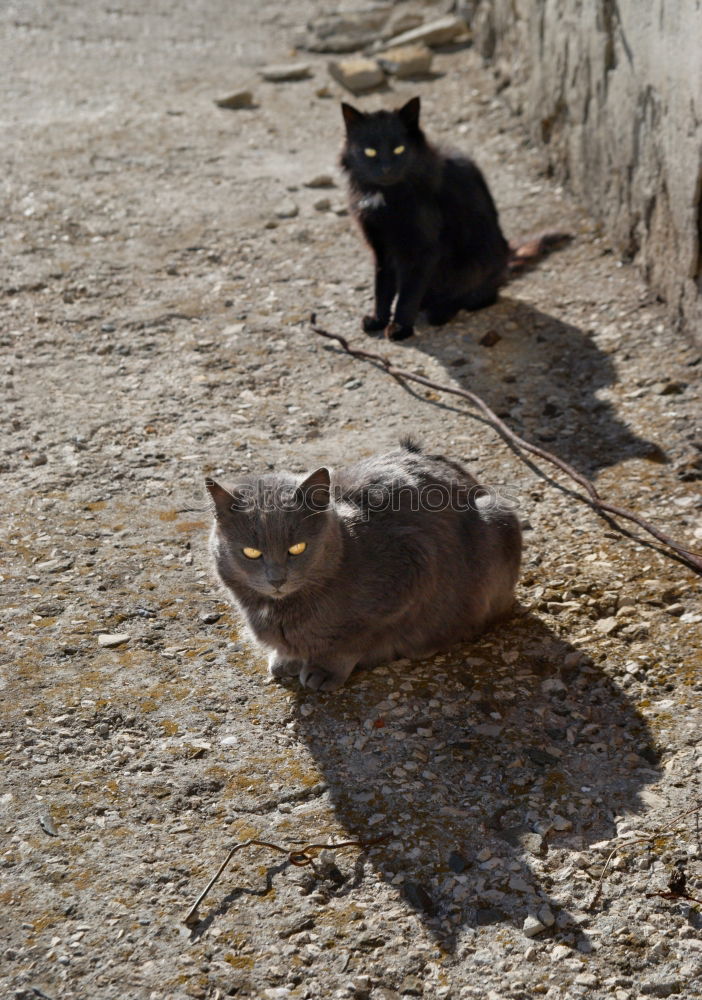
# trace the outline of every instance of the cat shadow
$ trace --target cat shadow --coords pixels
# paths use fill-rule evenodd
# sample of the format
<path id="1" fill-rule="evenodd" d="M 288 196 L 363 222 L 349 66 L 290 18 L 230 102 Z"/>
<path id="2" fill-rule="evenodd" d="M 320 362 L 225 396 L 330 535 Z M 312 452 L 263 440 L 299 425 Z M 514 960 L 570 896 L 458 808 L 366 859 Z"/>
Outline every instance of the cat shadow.
<path id="1" fill-rule="evenodd" d="M 636 435 L 617 414 L 613 405 L 601 393 L 617 382 L 618 376 L 610 356 L 598 347 L 586 332 L 518 300 L 504 296 L 492 307 L 472 313 L 461 312 L 443 327 L 421 326 L 411 345 L 437 359 L 457 383 L 482 397 L 521 437 L 554 451 L 588 477 L 603 469 L 636 457 L 658 462 L 667 460 L 659 445 Z"/>
<path id="2" fill-rule="evenodd" d="M 396 888 L 399 904 L 420 918 L 443 950 L 454 951 L 461 933 L 484 924 L 508 922 L 520 928 L 527 915 L 540 915 L 547 928 L 542 934 L 589 951 L 585 912 L 593 893 L 604 856 L 594 851 L 573 865 L 573 855 L 616 834 L 614 816 L 644 811 L 639 792 L 658 776 L 657 760 L 648 726 L 629 698 L 584 651 L 578 650 L 529 613 L 523 612 L 476 642 L 420 663 L 399 662 L 373 670 L 356 672 L 341 691 L 327 696 L 298 691 L 296 714 L 300 738 L 307 744 L 325 780 L 336 816 L 350 837 L 383 841 L 368 848 L 366 859 L 378 876 Z M 570 908 L 563 903 L 559 889 L 567 889 Z"/>

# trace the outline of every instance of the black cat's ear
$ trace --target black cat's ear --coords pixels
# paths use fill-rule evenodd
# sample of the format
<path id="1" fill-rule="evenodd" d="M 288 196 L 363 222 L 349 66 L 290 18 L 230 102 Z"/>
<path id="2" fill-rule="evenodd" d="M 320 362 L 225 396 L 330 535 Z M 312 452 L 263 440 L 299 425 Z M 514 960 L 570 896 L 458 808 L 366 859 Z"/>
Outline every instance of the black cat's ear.
<path id="1" fill-rule="evenodd" d="M 420 97 L 416 96 L 409 101 L 402 107 L 398 110 L 397 114 L 405 126 L 410 130 L 416 130 L 419 126 L 420 104 Z"/>
<path id="2" fill-rule="evenodd" d="M 364 114 L 349 104 L 342 102 L 341 107 L 347 131 L 349 131 L 353 126 L 358 124 L 365 116 Z"/>
<path id="3" fill-rule="evenodd" d="M 224 516 L 232 511 L 237 511 L 245 509 L 245 498 L 242 492 L 238 490 L 230 491 L 223 487 L 214 480 L 207 478 L 205 484 L 210 497 L 214 505 L 214 510 L 215 516 L 220 517 Z"/>
<path id="4" fill-rule="evenodd" d="M 297 489 L 297 493 L 305 507 L 315 510 L 324 510 L 329 506 L 330 498 L 330 473 L 327 468 L 322 467 L 309 475 Z"/>

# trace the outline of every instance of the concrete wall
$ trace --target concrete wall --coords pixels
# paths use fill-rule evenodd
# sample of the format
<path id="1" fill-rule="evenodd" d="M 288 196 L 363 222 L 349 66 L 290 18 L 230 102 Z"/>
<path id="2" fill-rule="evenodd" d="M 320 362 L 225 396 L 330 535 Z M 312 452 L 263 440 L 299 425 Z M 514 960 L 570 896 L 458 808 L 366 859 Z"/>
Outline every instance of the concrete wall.
<path id="1" fill-rule="evenodd" d="M 595 217 L 600 219 L 620 254 L 637 261 L 655 291 L 668 302 L 673 320 L 702 342 L 702 0 L 471 0 L 463 5 L 471 16 L 477 47 L 495 66 L 511 104 L 525 116 L 535 138 L 544 144 L 555 175 L 568 184 Z"/>

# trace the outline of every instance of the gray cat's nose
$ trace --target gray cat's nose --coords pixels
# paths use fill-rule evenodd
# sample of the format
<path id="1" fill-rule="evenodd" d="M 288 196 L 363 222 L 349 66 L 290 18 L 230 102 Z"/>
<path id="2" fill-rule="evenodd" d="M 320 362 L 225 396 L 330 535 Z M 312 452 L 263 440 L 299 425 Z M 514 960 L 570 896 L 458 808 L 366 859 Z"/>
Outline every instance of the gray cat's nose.
<path id="1" fill-rule="evenodd" d="M 266 574 L 267 581 L 276 589 L 278 589 L 285 583 L 286 577 L 284 573 L 273 571 L 268 571 Z"/>

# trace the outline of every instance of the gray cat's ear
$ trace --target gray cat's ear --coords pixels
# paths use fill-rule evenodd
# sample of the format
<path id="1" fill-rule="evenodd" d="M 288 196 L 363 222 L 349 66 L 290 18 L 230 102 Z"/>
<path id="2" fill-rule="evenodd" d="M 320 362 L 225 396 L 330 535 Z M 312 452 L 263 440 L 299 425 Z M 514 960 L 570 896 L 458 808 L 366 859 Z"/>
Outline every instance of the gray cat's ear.
<path id="1" fill-rule="evenodd" d="M 315 510 L 324 510 L 329 506 L 330 498 L 330 472 L 326 467 L 322 467 L 309 475 L 298 488 L 297 492 L 306 507 Z"/>
<path id="2" fill-rule="evenodd" d="M 347 131 L 360 122 L 365 117 L 364 114 L 349 104 L 342 102 L 341 106 L 344 119 L 346 125 Z"/>
<path id="3" fill-rule="evenodd" d="M 420 105 L 420 97 L 416 96 L 399 109 L 397 113 L 404 125 L 410 130 L 417 129 L 419 125 Z"/>
<path id="4" fill-rule="evenodd" d="M 232 511 L 241 510 L 243 498 L 239 491 L 230 491 L 225 488 L 212 479 L 206 478 L 205 484 L 210 497 L 214 505 L 214 512 L 217 517 L 223 516 Z"/>

